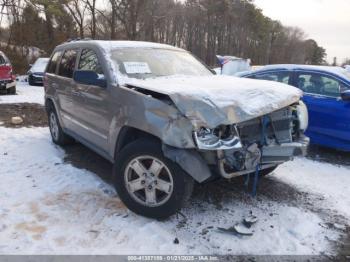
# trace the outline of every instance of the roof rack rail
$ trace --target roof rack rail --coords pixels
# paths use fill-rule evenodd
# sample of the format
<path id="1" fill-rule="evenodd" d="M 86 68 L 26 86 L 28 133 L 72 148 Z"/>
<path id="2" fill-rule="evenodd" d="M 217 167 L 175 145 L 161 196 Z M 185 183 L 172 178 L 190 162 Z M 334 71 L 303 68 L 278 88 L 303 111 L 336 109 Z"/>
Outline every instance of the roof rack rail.
<path id="1" fill-rule="evenodd" d="M 90 38 L 70 38 L 65 41 L 68 42 L 82 41 L 93 40 Z"/>

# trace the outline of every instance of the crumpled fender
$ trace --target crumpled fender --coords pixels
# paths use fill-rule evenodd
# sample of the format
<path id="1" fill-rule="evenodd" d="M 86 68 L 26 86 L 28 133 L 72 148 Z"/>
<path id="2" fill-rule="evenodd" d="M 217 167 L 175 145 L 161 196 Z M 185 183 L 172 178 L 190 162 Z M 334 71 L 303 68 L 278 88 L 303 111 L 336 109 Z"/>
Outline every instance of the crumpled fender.
<path id="1" fill-rule="evenodd" d="M 176 163 L 194 179 L 199 183 L 203 182 L 211 177 L 211 172 L 207 164 L 201 156 L 197 150 L 191 149 L 182 149 L 173 147 L 163 144 L 162 149 L 165 156 L 170 159 Z"/>
<path id="2" fill-rule="evenodd" d="M 116 142 L 120 131 L 124 126 L 136 128 L 159 138 L 164 143 L 171 146 L 179 148 L 196 148 L 192 137 L 193 127 L 191 121 L 181 114 L 175 106 L 162 100 L 126 87 L 118 87 L 116 92 L 112 92 L 115 97 L 113 100 L 117 104 L 112 109 L 113 111 L 113 118 L 109 130 L 110 145 L 109 152 L 113 160 Z"/>

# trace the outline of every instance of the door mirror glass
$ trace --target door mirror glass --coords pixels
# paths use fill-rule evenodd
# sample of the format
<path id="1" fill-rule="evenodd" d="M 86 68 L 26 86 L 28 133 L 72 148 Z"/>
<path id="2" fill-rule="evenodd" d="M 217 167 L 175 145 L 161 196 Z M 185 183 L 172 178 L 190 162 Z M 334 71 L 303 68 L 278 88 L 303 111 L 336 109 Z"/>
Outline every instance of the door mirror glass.
<path id="1" fill-rule="evenodd" d="M 346 90 L 342 92 L 341 95 L 342 100 L 346 101 L 350 101 L 350 90 Z"/>
<path id="2" fill-rule="evenodd" d="M 76 82 L 81 84 L 98 86 L 102 87 L 106 87 L 106 81 L 104 75 L 100 75 L 93 71 L 89 70 L 76 70 L 74 73 L 73 78 Z"/>

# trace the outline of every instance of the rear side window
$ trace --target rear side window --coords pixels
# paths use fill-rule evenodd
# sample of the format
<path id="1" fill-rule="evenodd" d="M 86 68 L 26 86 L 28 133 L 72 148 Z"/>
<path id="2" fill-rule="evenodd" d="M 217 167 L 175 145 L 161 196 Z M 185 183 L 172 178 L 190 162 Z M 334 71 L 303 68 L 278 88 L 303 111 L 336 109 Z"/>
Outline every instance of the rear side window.
<path id="1" fill-rule="evenodd" d="M 47 68 L 47 72 L 50 73 L 54 73 L 56 72 L 57 64 L 61 55 L 61 53 L 62 52 L 59 51 L 55 52 L 50 61 Z"/>
<path id="2" fill-rule="evenodd" d="M 290 75 L 290 73 L 288 72 L 271 72 L 269 73 L 259 74 L 254 77 L 255 79 L 264 80 L 279 82 L 287 84 L 289 83 Z"/>
<path id="3" fill-rule="evenodd" d="M 0 55 L 0 65 L 2 65 L 6 64 L 6 59 L 2 56 L 4 55 Z"/>
<path id="4" fill-rule="evenodd" d="M 298 77 L 297 81 L 298 87 L 299 88 L 305 92 L 308 93 L 327 96 L 334 97 L 339 97 L 340 95 L 341 86 L 340 82 L 332 77 L 327 76 L 315 73 L 306 73 L 304 74 L 299 74 Z"/>
<path id="5" fill-rule="evenodd" d="M 96 54 L 93 50 L 87 49 L 83 49 L 81 53 L 81 55 L 78 67 L 79 70 L 88 70 L 96 72 L 98 74 L 103 74 L 103 71 L 100 63 Z"/>
<path id="6" fill-rule="evenodd" d="M 73 77 L 73 72 L 74 72 L 77 54 L 77 50 L 72 50 L 74 49 L 70 50 L 66 50 L 63 55 L 59 66 L 59 75 L 64 77 L 71 78 Z"/>

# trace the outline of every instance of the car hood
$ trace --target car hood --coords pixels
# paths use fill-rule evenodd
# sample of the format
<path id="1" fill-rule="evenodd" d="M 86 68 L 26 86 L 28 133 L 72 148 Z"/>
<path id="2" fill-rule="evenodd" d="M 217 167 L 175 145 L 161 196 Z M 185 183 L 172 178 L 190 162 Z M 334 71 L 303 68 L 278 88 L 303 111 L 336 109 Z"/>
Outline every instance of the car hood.
<path id="1" fill-rule="evenodd" d="M 246 121 L 261 116 L 290 105 L 300 100 L 302 93 L 299 89 L 285 84 L 270 81 L 246 79 L 229 76 L 205 76 L 201 77 L 179 76 L 174 76 L 170 77 L 163 77 L 141 80 L 128 78 L 125 82 L 126 85 L 140 88 L 163 94 L 168 95 L 181 113 L 191 120 L 196 127 L 203 126 L 213 128 L 223 124 L 232 124 Z"/>

